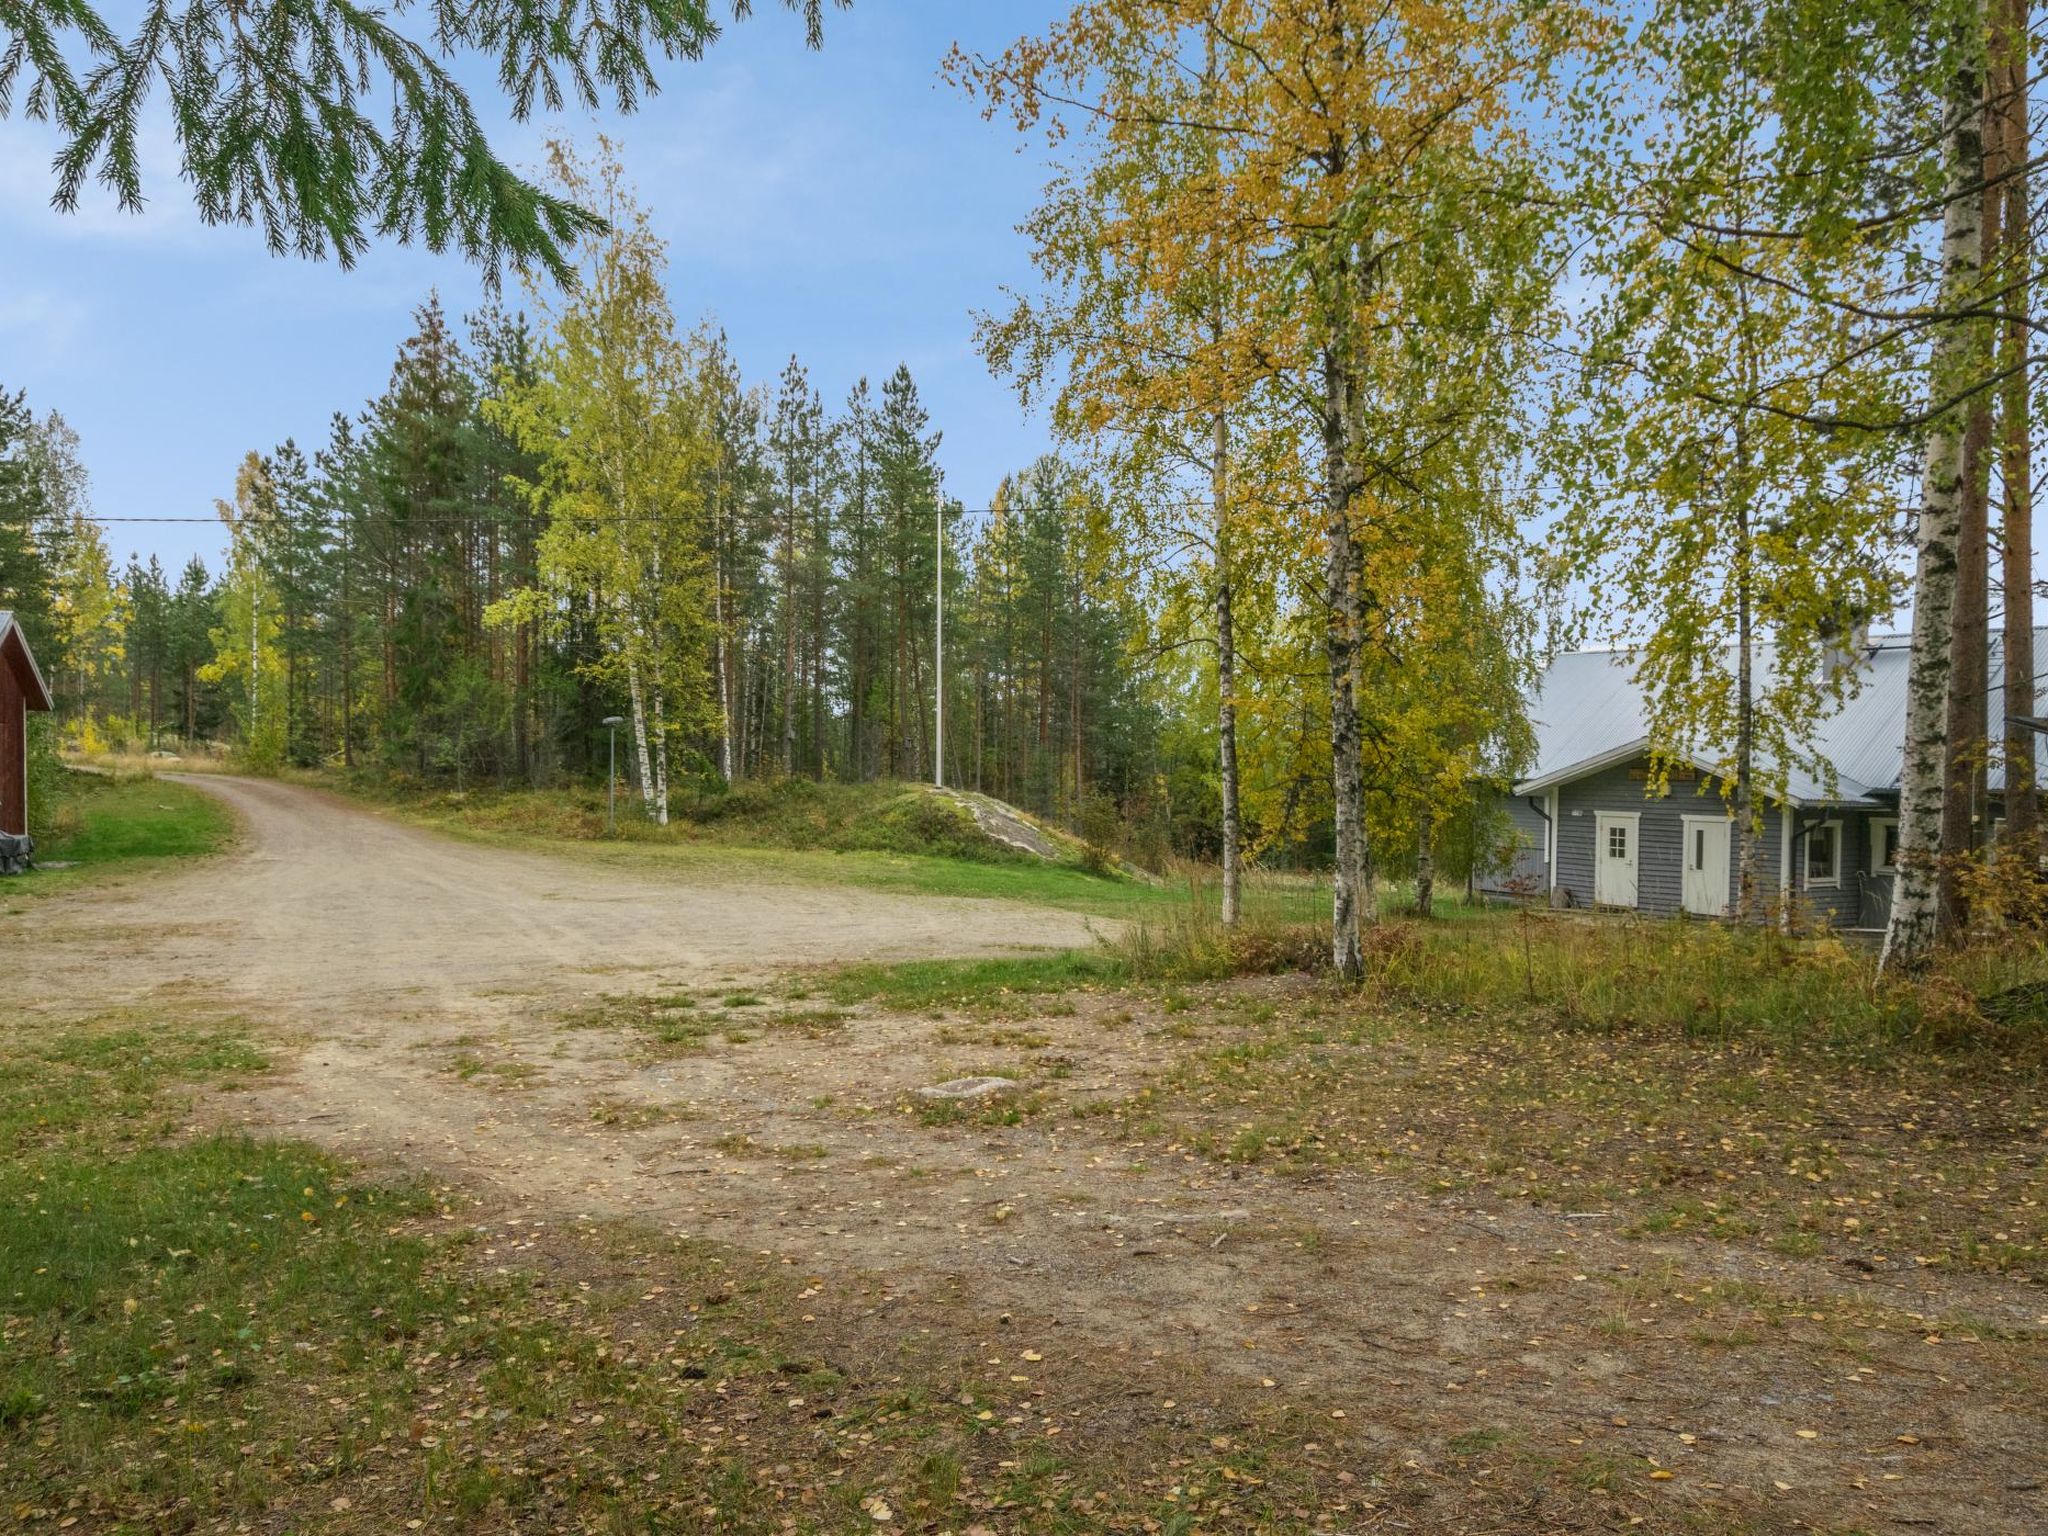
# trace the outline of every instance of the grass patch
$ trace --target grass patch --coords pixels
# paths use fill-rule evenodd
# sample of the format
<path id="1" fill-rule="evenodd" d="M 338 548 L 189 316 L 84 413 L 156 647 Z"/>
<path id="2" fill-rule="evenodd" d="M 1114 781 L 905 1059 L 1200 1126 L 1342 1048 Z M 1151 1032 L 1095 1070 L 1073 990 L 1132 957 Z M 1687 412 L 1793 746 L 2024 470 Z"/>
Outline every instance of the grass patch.
<path id="1" fill-rule="evenodd" d="M 1764 1042 L 1801 1048 L 1819 1045 L 1885 1060 L 1898 1052 L 1981 1052 L 2034 1070 L 2048 1065 L 2048 1001 L 2048 937 L 2018 931 L 1941 958 L 1931 974 L 1915 979 L 1878 977 L 1875 949 L 1824 930 L 1789 936 L 1775 927 L 1663 919 L 1615 919 L 1439 904 L 1437 921 L 1388 914 L 1366 934 L 1364 998 L 1388 1006 L 1444 1007 L 1592 1031 L 1670 1033 L 1709 1043 Z M 1305 920 L 1285 903 L 1248 903 L 1241 923 L 1225 929 L 1207 889 L 1194 881 L 1178 904 L 1141 915 L 1109 944 L 1119 973 L 1133 980 L 1178 983 L 1323 970 L 1330 950 L 1327 922 Z M 1383 893 L 1383 908 L 1392 914 L 1398 893 Z"/>
<path id="2" fill-rule="evenodd" d="M 307 780 L 379 804 L 420 825 L 498 845 L 544 846 L 655 874 L 765 878 L 974 899 L 1005 899 L 1115 918 L 1156 907 L 1173 896 L 1144 881 L 1084 868 L 1079 861 L 1047 862 L 988 840 L 964 810 L 918 786 L 889 782 L 849 785 L 793 780 L 774 785 L 743 784 L 722 797 L 678 799 L 670 827 L 656 827 L 622 803 L 616 836 L 606 834 L 603 790 L 572 786 L 549 791 L 480 789 L 457 794 L 364 775 L 349 778 L 321 775 Z"/>
<path id="3" fill-rule="evenodd" d="M 938 1011 L 957 1008 L 999 1010 L 1023 998 L 1115 984 L 1127 974 L 1117 957 L 1106 950 L 1074 950 L 1042 955 L 971 960 L 928 960 L 848 966 L 823 974 L 817 988 L 837 1003 L 873 1002 L 896 1011 Z"/>
<path id="4" fill-rule="evenodd" d="M 144 776 L 122 778 L 73 772 L 66 775 L 66 790 L 55 811 L 53 832 L 37 840 L 38 867 L 21 877 L 0 881 L 0 913 L 28 898 L 64 889 L 111 874 L 150 868 L 215 853 L 229 842 L 235 829 L 232 815 L 220 801 L 184 785 Z M 51 863 L 70 865 L 62 870 L 39 867 Z"/>
<path id="5" fill-rule="evenodd" d="M 0 1411 L 0 1484 L 22 1505 L 117 1511 L 137 1529 L 162 1527 L 142 1511 L 168 1512 L 194 1498 L 222 1511 L 259 1509 L 299 1439 L 376 1417 L 403 1375 L 403 1343 L 441 1298 L 423 1279 L 424 1247 L 391 1227 L 426 1208 L 422 1195 L 367 1188 L 336 1163 L 301 1145 L 260 1143 L 238 1135 L 183 1135 L 187 1096 L 200 1085 L 225 1086 L 264 1068 L 263 1058 L 235 1031 L 114 1017 L 0 1045 L 0 1129 L 10 1154 L 0 1162 L 0 1376 L 9 1384 Z M 298 1384 L 329 1380 L 338 1369 L 353 1377 L 359 1408 L 343 1415 L 300 1400 Z"/>
<path id="6" fill-rule="evenodd" d="M 480 1057 L 470 1052 L 463 1052 L 450 1060 L 445 1069 L 465 1082 L 482 1082 L 488 1085 L 506 1089 L 518 1089 L 530 1086 L 539 1073 L 539 1068 L 532 1064 L 514 1059 Z"/>

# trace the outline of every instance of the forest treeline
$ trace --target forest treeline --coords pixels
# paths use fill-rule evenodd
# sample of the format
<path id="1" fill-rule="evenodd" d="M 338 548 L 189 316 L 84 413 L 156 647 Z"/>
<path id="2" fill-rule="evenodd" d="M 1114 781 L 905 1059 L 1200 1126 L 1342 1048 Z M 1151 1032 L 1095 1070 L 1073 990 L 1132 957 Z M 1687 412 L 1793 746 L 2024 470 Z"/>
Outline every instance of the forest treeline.
<path id="1" fill-rule="evenodd" d="M 613 713 L 647 814 L 744 779 L 933 775 L 1222 863 L 1226 922 L 1248 858 L 1311 857 L 1333 872 L 1332 966 L 1357 975 L 1381 873 L 1470 868 L 1499 850 L 1485 790 L 1511 783 L 1532 750 L 1525 703 L 1542 656 L 1581 637 L 1627 642 L 1659 760 L 1714 763 L 1735 825 L 1740 908 L 1762 916 L 1757 827 L 1809 754 L 1813 728 L 1858 682 L 1828 659 L 1911 606 L 1897 890 L 1885 960 L 1912 969 L 1969 921 L 1962 871 L 1985 858 L 1992 768 L 2004 777 L 2008 841 L 2036 839 L 2034 708 L 2031 451 L 2039 263 L 2030 86 L 2044 42 L 2020 0 L 1604 4 L 1422 3 L 1392 7 L 1285 0 L 1079 0 L 1062 20 L 993 57 L 955 52 L 946 73 L 975 105 L 1041 140 L 1052 175 L 1025 230 L 1034 278 L 978 319 L 983 355 L 1053 425 L 1059 453 L 1013 474 L 988 508 L 963 509 L 944 492 L 934 431 L 904 370 L 828 409 L 795 363 L 774 383 L 741 381 L 715 328 L 684 332 L 669 307 L 664 254 L 610 150 L 553 152 L 549 194 L 604 221 L 576 243 L 574 282 L 530 281 L 530 316 L 479 315 L 461 342 L 429 303 L 378 401 L 336 422 L 323 449 L 251 455 L 222 506 L 231 546 L 222 572 L 115 571 L 82 508 L 67 519 L 60 433 L 14 409 L 13 483 L 54 487 L 21 559 L 44 560 L 77 730 L 226 734 L 255 762 L 328 762 L 451 782 L 547 783 L 593 771 L 601 720 Z M 1989 697 L 1994 632 L 2006 657 L 2002 725 Z"/>
<path id="2" fill-rule="evenodd" d="M 357 412 L 335 415 L 326 443 L 309 454 L 292 441 L 246 459 L 220 509 L 230 553 L 216 573 L 196 558 L 173 576 L 150 557 L 116 565 L 100 527 L 48 494 L 9 571 L 33 548 L 41 580 L 9 582 L 60 697 L 72 746 L 137 751 L 232 741 L 253 768 L 339 766 L 458 785 L 551 785 L 605 770 L 608 715 L 621 715 L 620 767 L 657 819 L 670 793 L 711 793 L 736 779 L 932 777 L 940 541 L 946 562 L 947 778 L 1079 825 L 1141 807 L 1180 751 L 1191 756 L 1185 785 L 1204 783 L 1200 740 L 1177 741 L 1155 676 L 1129 661 L 1142 622 L 1128 597 L 1093 574 L 1072 530 L 1088 483 L 1055 458 L 1022 467 L 977 518 L 942 492 L 939 441 L 905 367 L 829 411 L 794 358 L 769 387 L 742 382 L 722 336 L 708 327 L 678 341 L 676 380 L 686 484 L 644 500 L 630 522 L 597 509 L 587 523 L 550 501 L 550 466 L 521 434 L 546 354 L 526 320 L 497 310 L 475 317 L 461 338 L 431 299 L 395 360 L 389 388 Z M 16 395 L 6 423 L 22 465 L 77 451 L 60 418 L 33 421 Z M 1210 854 L 1197 804 L 1153 818 L 1189 852 Z"/>

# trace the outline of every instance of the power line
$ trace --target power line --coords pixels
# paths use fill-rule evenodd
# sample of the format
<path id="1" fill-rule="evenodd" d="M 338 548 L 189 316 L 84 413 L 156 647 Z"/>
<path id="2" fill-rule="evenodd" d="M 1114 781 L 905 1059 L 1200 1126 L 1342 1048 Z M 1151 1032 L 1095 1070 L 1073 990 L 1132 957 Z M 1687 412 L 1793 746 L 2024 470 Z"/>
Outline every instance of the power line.
<path id="1" fill-rule="evenodd" d="M 428 514 L 381 520 L 379 525 L 398 528 L 434 525 L 529 522 L 543 523 L 556 520 L 553 514 L 508 512 L 468 514 Z M 95 514 L 75 514 L 66 518 L 102 526 L 123 525 L 207 525 L 225 528 L 229 526 L 217 517 L 175 516 L 106 516 Z M 700 519 L 667 514 L 618 514 L 599 517 L 566 517 L 561 520 L 591 524 L 696 522 Z M 275 519 L 255 519 L 255 526 L 342 527 L 346 520 L 339 518 L 298 518 L 282 516 Z M 1185 503 L 1148 503 L 1148 510 L 1208 511 L 1210 504 L 1207 500 L 1191 500 Z M 960 507 L 951 510 L 962 516 L 994 516 L 999 509 L 988 507 Z M 1028 509 L 1015 503 L 1005 510 L 1014 514 Z M 1297 505 L 1320 505 L 1318 499 L 1305 499 Z M 35 518 L 18 519 L 33 524 Z"/>
<path id="2" fill-rule="evenodd" d="M 556 520 L 556 514 L 506 511 L 468 514 L 424 514 L 379 520 L 381 525 L 396 528 L 487 523 L 547 523 Z M 97 514 L 65 514 L 65 521 L 81 521 L 100 526 L 153 525 L 229 526 L 217 516 L 113 516 Z M 1181 501 L 1135 503 L 1120 499 L 1110 503 L 1110 508 L 1139 508 L 1153 512 L 1187 512 L 1207 514 L 1213 511 L 1213 502 L 1205 496 Z M 565 517 L 563 521 L 593 524 L 695 522 L 699 519 L 670 514 L 645 513 L 641 514 L 609 514 L 602 517 Z M 348 520 L 342 517 L 295 517 L 282 514 L 273 519 L 257 519 L 258 526 L 289 526 L 340 529 Z M 1258 499 L 1244 505 L 1261 507 L 1322 510 L 1326 501 L 1320 494 L 1296 499 Z M 1014 503 L 1006 508 L 960 506 L 952 509 L 960 517 L 993 517 L 999 510 L 1015 514 L 1030 510 L 1027 503 Z M 1527 482 L 1503 489 L 1508 495 L 1535 492 L 1561 493 L 1566 487 L 1548 482 Z M 32 525 L 39 520 L 33 516 L 0 517 L 0 523 L 13 522 Z M 1613 486 L 1613 492 L 1638 488 L 1630 486 Z"/>

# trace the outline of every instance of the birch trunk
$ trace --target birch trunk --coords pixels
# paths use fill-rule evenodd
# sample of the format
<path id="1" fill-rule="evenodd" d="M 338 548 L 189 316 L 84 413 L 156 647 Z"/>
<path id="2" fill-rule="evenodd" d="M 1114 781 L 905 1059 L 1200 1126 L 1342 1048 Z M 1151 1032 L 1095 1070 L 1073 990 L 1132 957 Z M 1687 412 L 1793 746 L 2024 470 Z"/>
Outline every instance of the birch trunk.
<path id="1" fill-rule="evenodd" d="M 1980 846 L 1987 728 L 1988 662 L 1988 455 L 1992 431 L 1989 396 L 1978 396 L 1968 411 L 1962 440 L 1956 530 L 1956 564 L 1949 639 L 1937 911 L 1940 936 L 1949 937 L 1967 927 L 1967 902 L 1959 882 L 1961 868 Z M 1988 215 L 1984 225 L 1987 242 L 1996 236 Z"/>
<path id="2" fill-rule="evenodd" d="M 648 730 L 639 665 L 637 661 L 628 661 L 629 696 L 638 775 L 638 784 L 643 804 L 652 809 L 652 780 Z"/>
<path id="3" fill-rule="evenodd" d="M 1212 493 L 1216 548 L 1217 579 L 1215 618 L 1217 630 L 1219 707 L 1218 740 L 1221 805 L 1222 878 L 1221 919 L 1225 926 L 1235 926 L 1240 919 L 1242 868 L 1236 713 L 1233 592 L 1227 505 L 1228 436 L 1226 415 L 1220 411 L 1215 414 L 1212 477 Z"/>
<path id="4" fill-rule="evenodd" d="M 254 748 L 258 725 L 260 664 L 260 600 L 257 587 L 252 579 L 250 591 L 250 667 L 248 695 L 249 699 L 249 745 Z"/>
<path id="5" fill-rule="evenodd" d="M 1992 395 L 1988 392 L 1975 396 L 1967 410 L 1962 444 L 1955 583 L 1949 644 L 1949 671 L 1938 893 L 1938 929 L 1944 937 L 1967 927 L 1967 901 L 1960 886 L 1960 871 L 1983 841 L 1988 725 L 1989 556 L 1988 491 L 1992 429 Z M 1985 197 L 1980 219 L 1980 267 L 1995 271 L 1999 261 L 2001 197 Z M 2004 173 L 2002 112 L 1985 113 L 1982 175 L 1994 182 Z"/>
<path id="6" fill-rule="evenodd" d="M 1323 357 L 1322 433 L 1324 438 L 1326 509 L 1326 652 L 1330 678 L 1334 840 L 1332 965 L 1346 979 L 1362 978 L 1363 866 L 1364 817 L 1356 667 L 1361 618 L 1359 557 L 1350 518 L 1361 484 L 1352 442 L 1354 380 L 1346 345 L 1326 346 Z"/>
<path id="7" fill-rule="evenodd" d="M 1735 769 L 1734 816 L 1737 880 L 1736 916 L 1746 922 L 1756 915 L 1757 889 L 1756 869 L 1758 837 L 1755 823 L 1753 653 L 1748 597 L 1746 586 L 1739 599 L 1739 698 Z"/>
<path id="8" fill-rule="evenodd" d="M 1949 641 L 1955 591 L 1957 534 L 1962 490 L 1962 419 L 1953 409 L 1939 417 L 1929 429 L 1918 527 L 1900 807 L 1898 870 L 1890 919 L 1880 961 L 1881 972 L 1910 972 L 1926 966 L 1938 939 L 1938 874 Z M 1982 35 L 1982 5 L 1966 5 L 1945 115 L 1946 202 L 1942 243 L 1941 305 L 1952 312 L 1973 300 L 1981 269 L 1982 154 L 1981 77 L 1977 48 Z M 1952 395 L 1965 380 L 1973 360 L 1969 324 L 1950 321 L 1936 331 L 1930 359 L 1930 399 L 1938 402 Z"/>
<path id="9" fill-rule="evenodd" d="M 654 797 L 654 819 L 658 825 L 665 827 L 669 824 L 669 797 L 667 771 L 665 704 L 665 691 L 657 684 L 653 691 L 653 765 L 655 792 Z"/>
<path id="10" fill-rule="evenodd" d="M 1756 915 L 1756 867 L 1757 845 L 1754 797 L 1755 721 L 1751 543 L 1747 475 L 1738 484 L 1736 597 L 1737 601 L 1737 703 L 1734 798 L 1737 882 L 1736 916 L 1746 922 Z M 1742 441 L 1742 428 L 1737 423 L 1738 444 Z M 1743 462 L 1742 449 L 1738 448 L 1738 464 Z"/>
<path id="11" fill-rule="evenodd" d="M 2016 368 L 2004 386 L 2002 401 L 2002 476 L 2005 494 L 2002 517 L 2003 713 L 2007 717 L 2035 715 L 2031 500 L 2031 395 L 2029 370 Z M 2001 229 L 2005 269 L 2013 286 L 2006 300 L 2005 361 L 2016 365 L 2029 343 L 2030 297 L 2022 276 L 2028 271 L 2033 249 L 2024 167 L 2028 159 L 2028 62 L 2026 43 L 2029 8 L 2025 0 L 1997 0 L 1996 51 L 1998 70 L 1996 95 L 2005 116 L 2003 152 L 2007 165 L 2015 168 L 2002 191 L 2006 207 Z M 2004 734 L 2005 809 L 2008 842 L 2030 857 L 2039 829 L 2034 731 L 2009 725 Z"/>
<path id="12" fill-rule="evenodd" d="M 782 552 L 781 628 L 782 640 L 780 719 L 780 767 L 783 778 L 791 776 L 794 770 L 796 737 L 795 717 L 796 665 L 795 604 L 794 584 L 796 495 L 793 485 L 790 489 Z"/>

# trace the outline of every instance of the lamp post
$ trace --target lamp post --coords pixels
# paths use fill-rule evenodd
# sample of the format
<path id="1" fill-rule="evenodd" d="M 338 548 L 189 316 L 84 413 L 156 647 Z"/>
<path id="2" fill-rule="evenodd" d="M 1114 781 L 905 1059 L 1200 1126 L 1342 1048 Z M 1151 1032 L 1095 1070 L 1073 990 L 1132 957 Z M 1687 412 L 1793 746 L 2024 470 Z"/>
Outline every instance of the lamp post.
<path id="1" fill-rule="evenodd" d="M 608 836 L 616 836 L 616 728 L 624 722 L 622 716 L 608 716 L 601 722 L 608 730 L 609 742 L 608 807 L 607 826 Z"/>

